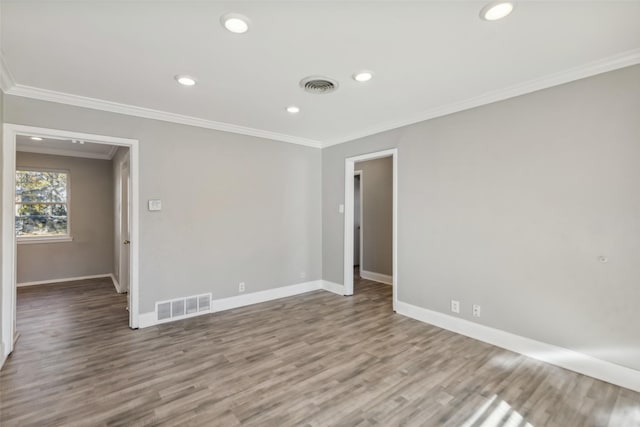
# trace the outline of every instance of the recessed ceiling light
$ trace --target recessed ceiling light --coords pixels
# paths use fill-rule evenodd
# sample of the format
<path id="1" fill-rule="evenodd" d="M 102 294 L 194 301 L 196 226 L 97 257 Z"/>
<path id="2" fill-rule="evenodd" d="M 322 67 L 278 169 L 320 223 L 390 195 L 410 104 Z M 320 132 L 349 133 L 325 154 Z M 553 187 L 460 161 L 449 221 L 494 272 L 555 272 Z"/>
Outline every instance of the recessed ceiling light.
<path id="1" fill-rule="evenodd" d="M 247 32 L 249 28 L 249 20 L 246 16 L 235 13 L 229 13 L 221 17 L 221 22 L 224 27 L 229 31 L 233 33 L 240 34 Z"/>
<path id="2" fill-rule="evenodd" d="M 291 114 L 296 114 L 300 112 L 300 108 L 296 106 L 292 105 L 293 106 L 288 106 L 286 109 L 287 112 Z"/>
<path id="3" fill-rule="evenodd" d="M 362 71 L 353 75 L 354 80 L 358 81 L 359 82 L 366 82 L 372 79 L 374 74 L 370 71 Z"/>
<path id="4" fill-rule="evenodd" d="M 43 139 L 44 138 L 34 136 L 33 135 L 30 139 L 34 141 L 42 141 Z"/>
<path id="5" fill-rule="evenodd" d="M 480 17 L 485 20 L 490 21 L 495 21 L 503 18 L 510 14 L 513 11 L 514 5 L 511 1 L 498 0 L 490 3 L 483 7 L 480 12 Z"/>
<path id="6" fill-rule="evenodd" d="M 193 86 L 196 84 L 196 80 L 192 77 L 187 75 L 176 75 L 175 78 L 177 82 L 184 86 Z"/>

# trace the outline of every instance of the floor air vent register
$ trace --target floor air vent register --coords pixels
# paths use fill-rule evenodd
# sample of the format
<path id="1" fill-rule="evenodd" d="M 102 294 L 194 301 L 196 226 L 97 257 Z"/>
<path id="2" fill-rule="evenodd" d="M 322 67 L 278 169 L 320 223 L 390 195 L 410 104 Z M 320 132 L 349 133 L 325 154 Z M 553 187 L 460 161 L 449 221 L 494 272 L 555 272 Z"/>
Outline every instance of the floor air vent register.
<path id="1" fill-rule="evenodd" d="M 207 313 L 211 311 L 211 301 L 212 295 L 211 293 L 181 298 L 159 302 L 156 303 L 156 311 L 157 321 L 160 322 L 179 319 Z"/>

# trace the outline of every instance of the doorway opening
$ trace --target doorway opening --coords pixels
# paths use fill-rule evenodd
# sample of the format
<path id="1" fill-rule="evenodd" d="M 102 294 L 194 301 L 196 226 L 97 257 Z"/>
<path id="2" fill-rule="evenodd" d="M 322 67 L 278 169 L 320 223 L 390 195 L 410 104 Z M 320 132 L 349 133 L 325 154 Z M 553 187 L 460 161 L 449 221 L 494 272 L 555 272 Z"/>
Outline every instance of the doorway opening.
<path id="1" fill-rule="evenodd" d="M 129 302 L 121 310 L 128 309 L 128 326 L 138 328 L 138 178 L 138 141 L 134 140 L 27 126 L 5 124 L 3 132 L 2 189 L 3 208 L 2 219 L 2 299 L 1 362 L 12 352 L 18 335 L 16 319 L 18 286 L 42 285 L 65 282 L 74 283 L 110 281 L 120 293 L 127 293 Z"/>
<path id="2" fill-rule="evenodd" d="M 367 202 L 363 198 L 365 185 L 363 178 L 367 173 L 358 168 L 359 174 L 356 170 L 356 164 L 371 160 L 391 158 L 392 171 L 391 190 L 391 259 L 390 274 L 379 275 L 368 277 L 372 280 L 385 282 L 381 277 L 388 277 L 386 281 L 393 286 L 393 309 L 396 311 L 398 290 L 397 247 L 397 203 L 398 199 L 397 190 L 397 165 L 398 149 L 392 149 L 351 157 L 345 159 L 345 174 L 344 245 L 344 295 L 354 295 L 354 268 L 358 264 L 358 272 L 362 277 L 368 273 L 364 269 L 366 262 L 364 257 L 366 249 L 363 240 L 365 233 L 366 219 L 363 220 L 363 207 Z M 360 229 L 355 228 L 358 221 L 355 217 L 357 207 L 359 211 Z M 354 201 L 359 189 L 358 202 Z"/>
<path id="3" fill-rule="evenodd" d="M 356 170 L 354 173 L 354 266 L 355 274 L 358 276 L 363 263 L 362 257 L 363 249 L 363 209 L 363 188 L 362 170 Z"/>

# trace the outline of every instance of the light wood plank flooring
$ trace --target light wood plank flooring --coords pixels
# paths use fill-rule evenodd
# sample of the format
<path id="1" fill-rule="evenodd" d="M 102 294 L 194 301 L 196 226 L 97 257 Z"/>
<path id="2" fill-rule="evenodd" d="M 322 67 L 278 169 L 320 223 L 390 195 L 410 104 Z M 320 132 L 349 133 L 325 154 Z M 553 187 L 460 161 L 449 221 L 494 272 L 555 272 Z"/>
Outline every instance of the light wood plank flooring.
<path id="1" fill-rule="evenodd" d="M 98 280 L 18 289 L 18 326 L 22 338 L 0 374 L 0 426 L 142 426 L 146 425 L 267 426 L 481 426 L 485 427 L 564 426 L 640 426 L 640 394 L 521 356 L 393 313 L 391 309 L 391 286 L 358 279 L 355 297 L 343 297 L 321 291 L 136 331 L 127 328 L 126 297 L 116 294 L 111 283 Z"/>

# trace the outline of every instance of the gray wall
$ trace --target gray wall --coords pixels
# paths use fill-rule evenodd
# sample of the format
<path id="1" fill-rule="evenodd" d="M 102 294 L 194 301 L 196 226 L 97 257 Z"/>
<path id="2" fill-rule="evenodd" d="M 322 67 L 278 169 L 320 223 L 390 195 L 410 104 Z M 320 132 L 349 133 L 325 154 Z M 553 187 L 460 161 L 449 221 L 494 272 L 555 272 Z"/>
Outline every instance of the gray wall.
<path id="1" fill-rule="evenodd" d="M 637 319 L 640 294 L 640 119 L 640 66 L 635 66 L 387 132 L 323 150 L 323 278 L 342 284 L 343 216 L 337 212 L 338 203 L 344 203 L 344 158 L 397 146 L 399 163 L 398 278 L 398 300 L 448 314 L 450 298 L 461 300 L 463 317 L 471 321 L 471 304 L 482 304 L 482 316 L 478 322 L 523 336 L 575 350 L 640 370 L 640 330 Z M 599 256 L 607 256 L 608 263 L 600 263 Z"/>
<path id="2" fill-rule="evenodd" d="M 140 139 L 140 242 L 132 242 L 140 246 L 140 312 L 153 312 L 155 301 L 208 292 L 219 298 L 237 295 L 238 282 L 245 281 L 247 293 L 309 281 L 321 279 L 321 151 L 307 147 L 245 136 L 6 95 L 5 100 L 5 122 Z M 162 199 L 162 212 L 149 212 L 146 208 L 147 199 Z"/>
<path id="3" fill-rule="evenodd" d="M 355 163 L 355 170 L 362 170 L 361 181 L 363 193 L 363 224 L 361 230 L 363 234 L 363 265 L 361 270 L 392 276 L 392 242 L 393 164 L 392 157 L 384 158 Z"/>
<path id="4" fill-rule="evenodd" d="M 102 160 L 22 152 L 16 152 L 16 164 L 18 169 L 22 167 L 67 170 L 70 174 L 70 224 L 73 241 L 37 244 L 17 244 L 17 284 L 21 283 L 95 275 L 112 273 L 113 260 L 113 209 L 112 162 L 108 160 Z"/>

